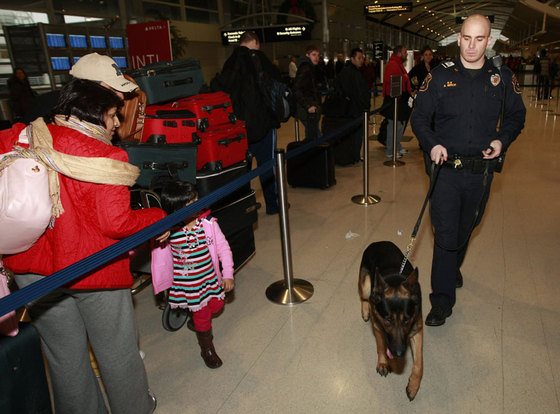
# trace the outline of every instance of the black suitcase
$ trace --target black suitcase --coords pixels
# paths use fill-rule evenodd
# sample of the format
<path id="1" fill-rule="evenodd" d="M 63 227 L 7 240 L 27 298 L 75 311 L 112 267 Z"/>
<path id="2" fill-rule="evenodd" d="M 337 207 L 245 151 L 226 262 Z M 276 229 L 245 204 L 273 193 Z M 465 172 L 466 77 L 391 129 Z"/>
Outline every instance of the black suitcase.
<path id="1" fill-rule="evenodd" d="M 224 169 L 216 171 L 197 171 L 196 176 L 196 182 L 199 198 L 209 194 L 236 179 L 243 176 L 249 171 L 250 161 L 245 160 L 241 162 Z M 211 206 L 212 210 L 228 204 L 251 192 L 250 181 Z"/>
<path id="2" fill-rule="evenodd" d="M 287 183 L 293 187 L 307 187 L 325 189 L 331 187 L 336 184 L 333 147 L 329 142 L 323 142 L 307 151 L 292 158 L 287 158 Z M 290 142 L 287 147 L 287 156 L 290 151 L 303 145 L 307 142 Z"/>
<path id="3" fill-rule="evenodd" d="M 135 79 L 142 91 L 146 93 L 147 99 L 147 105 L 157 104 L 199 94 L 201 89 L 205 83 L 199 60 L 195 58 L 188 58 L 169 62 L 158 62 L 147 65 L 142 68 L 129 72 L 129 75 Z"/>
<path id="4" fill-rule="evenodd" d="M 255 247 L 253 226 L 258 220 L 258 214 L 257 212 L 259 205 L 256 200 L 255 191 L 251 190 L 248 194 L 244 195 L 228 204 L 216 208 L 211 211 L 211 214 L 218 219 L 218 223 L 228 242 L 232 251 L 234 262 L 234 268 L 236 270 L 246 262 L 255 252 Z"/>
<path id="5" fill-rule="evenodd" d="M 52 413 L 50 398 L 41 346 L 39 337 L 34 327 L 26 323 L 20 323 L 18 336 L 10 337 L 0 336 L 0 413 L 7 414 L 43 414 Z"/>
<path id="6" fill-rule="evenodd" d="M 232 252 L 234 264 L 234 270 L 236 271 L 246 263 L 256 252 L 253 225 L 249 225 L 233 233 L 226 236 Z"/>
<path id="7" fill-rule="evenodd" d="M 192 143 L 178 143 L 174 144 L 156 143 L 141 143 L 130 141 L 122 141 L 116 144 L 116 145 L 126 150 L 129 156 L 129 162 L 134 165 L 140 168 L 141 172 L 136 184 L 141 188 L 156 190 L 161 189 L 165 183 L 175 179 L 196 183 L 196 167 L 197 145 Z"/>

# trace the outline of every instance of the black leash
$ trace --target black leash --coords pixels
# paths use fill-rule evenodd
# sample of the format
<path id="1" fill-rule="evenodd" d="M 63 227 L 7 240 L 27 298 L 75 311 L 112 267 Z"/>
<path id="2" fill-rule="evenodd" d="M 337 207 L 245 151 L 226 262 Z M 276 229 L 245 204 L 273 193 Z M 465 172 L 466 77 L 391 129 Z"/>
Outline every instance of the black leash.
<path id="1" fill-rule="evenodd" d="M 401 276 L 413 246 L 428 202 L 431 197 L 440 170 L 443 164 L 436 164 L 432 161 L 430 176 L 430 186 L 424 201 L 420 214 L 414 227 L 406 253 L 401 266 L 399 273 Z M 433 241 L 441 248 L 445 250 L 452 251 L 460 250 L 467 243 L 475 228 L 477 219 L 480 213 L 481 207 L 485 196 L 488 183 L 488 165 L 487 163 L 484 173 L 482 194 L 476 208 L 472 224 L 467 236 L 463 242 L 457 248 L 449 248 L 437 243 L 435 236 Z"/>
<path id="2" fill-rule="evenodd" d="M 430 186 L 425 198 L 421 211 L 418 218 L 413 230 L 410 240 L 410 242 L 407 247 L 407 251 L 403 260 L 400 270 L 399 274 L 401 276 L 409 256 L 412 250 L 413 245 L 415 241 L 421 222 L 423 216 L 428 202 L 431 197 L 436 181 L 438 175 L 441 168 L 442 164 L 436 164 L 432 161 L 431 167 L 430 178 Z"/>

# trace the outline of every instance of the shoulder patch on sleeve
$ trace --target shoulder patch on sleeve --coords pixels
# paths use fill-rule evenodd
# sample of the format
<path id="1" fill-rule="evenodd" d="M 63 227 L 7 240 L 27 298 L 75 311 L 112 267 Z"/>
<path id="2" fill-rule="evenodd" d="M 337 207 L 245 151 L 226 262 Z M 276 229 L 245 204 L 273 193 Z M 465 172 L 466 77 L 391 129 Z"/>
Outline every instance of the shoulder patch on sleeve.
<path id="1" fill-rule="evenodd" d="M 453 61 L 449 60 L 447 61 L 445 61 L 441 63 L 442 66 L 446 68 L 449 68 L 454 66 L 456 64 Z"/>
<path id="2" fill-rule="evenodd" d="M 419 89 L 419 92 L 424 92 L 428 90 L 429 88 L 430 81 L 432 80 L 432 74 L 430 73 L 428 73 L 421 86 Z"/>
<path id="3" fill-rule="evenodd" d="M 513 74 L 512 77 L 512 84 L 514 93 L 519 94 L 519 96 L 522 92 L 520 88 L 520 86 L 515 74 Z"/>

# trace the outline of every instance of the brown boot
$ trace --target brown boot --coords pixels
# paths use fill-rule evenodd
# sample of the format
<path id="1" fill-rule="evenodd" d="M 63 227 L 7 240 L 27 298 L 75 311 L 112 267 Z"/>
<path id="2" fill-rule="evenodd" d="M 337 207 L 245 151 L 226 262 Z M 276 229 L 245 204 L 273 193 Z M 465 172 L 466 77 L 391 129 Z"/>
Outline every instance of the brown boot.
<path id="1" fill-rule="evenodd" d="M 213 341 L 212 329 L 204 332 L 196 332 L 199 345 L 201 349 L 201 355 L 207 367 L 213 369 L 218 368 L 222 365 L 222 361 L 216 353 L 212 340 Z"/>

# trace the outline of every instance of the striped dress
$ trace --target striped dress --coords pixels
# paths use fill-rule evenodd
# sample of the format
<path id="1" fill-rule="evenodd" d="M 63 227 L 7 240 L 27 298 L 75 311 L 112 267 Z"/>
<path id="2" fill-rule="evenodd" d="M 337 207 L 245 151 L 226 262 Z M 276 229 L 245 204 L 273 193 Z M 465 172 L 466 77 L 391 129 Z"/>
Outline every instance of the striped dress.
<path id="1" fill-rule="evenodd" d="M 168 302 L 171 308 L 187 308 L 194 313 L 205 307 L 212 298 L 224 299 L 225 295 L 215 271 L 209 251 L 201 219 L 197 219 L 195 224 L 189 231 L 185 226 L 170 236 L 170 244 L 173 256 L 174 280 L 169 292 Z"/>

